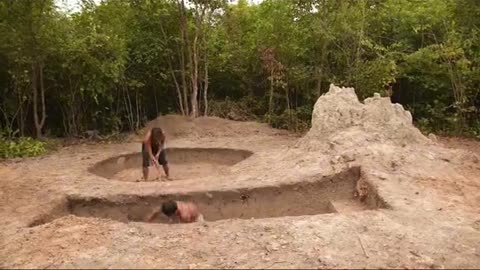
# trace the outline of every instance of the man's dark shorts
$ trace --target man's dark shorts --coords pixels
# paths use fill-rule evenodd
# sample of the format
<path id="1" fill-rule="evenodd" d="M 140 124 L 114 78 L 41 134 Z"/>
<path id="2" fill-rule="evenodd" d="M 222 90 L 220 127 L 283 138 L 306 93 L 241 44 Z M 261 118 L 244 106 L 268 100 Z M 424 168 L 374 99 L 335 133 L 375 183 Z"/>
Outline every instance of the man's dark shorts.
<path id="1" fill-rule="evenodd" d="M 142 144 L 142 150 L 143 164 L 142 162 L 143 168 L 146 168 L 150 166 L 151 164 L 151 162 L 149 154 L 145 144 Z M 162 150 L 160 153 L 158 160 L 159 164 L 162 165 L 167 165 L 168 163 L 165 150 Z M 153 151 L 154 156 L 158 151 L 159 150 L 154 148 Z"/>

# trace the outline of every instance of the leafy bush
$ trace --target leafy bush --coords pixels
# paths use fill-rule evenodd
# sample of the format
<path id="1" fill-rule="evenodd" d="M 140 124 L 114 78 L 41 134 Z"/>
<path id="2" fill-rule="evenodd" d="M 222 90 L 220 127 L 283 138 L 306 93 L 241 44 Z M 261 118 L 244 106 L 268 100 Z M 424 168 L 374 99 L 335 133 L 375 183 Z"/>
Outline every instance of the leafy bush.
<path id="1" fill-rule="evenodd" d="M 266 104 L 257 98 L 250 96 L 246 96 L 237 101 L 233 101 L 228 98 L 222 101 L 211 100 L 209 104 L 209 115 L 216 116 L 227 119 L 239 121 L 255 120 L 268 123 L 272 127 L 280 129 L 284 129 L 297 132 L 306 132 L 310 126 L 311 116 L 313 106 L 309 105 L 298 107 L 295 109 L 287 109 L 269 114 L 266 111 Z"/>
<path id="2" fill-rule="evenodd" d="M 272 114 L 271 115 L 267 114 L 265 116 L 265 121 L 269 123 L 272 127 L 282 129 L 298 132 L 303 132 L 307 131 L 310 126 L 310 121 L 311 115 L 307 113 L 305 117 L 304 107 L 300 107 L 295 110 L 285 110 L 282 114 L 278 115 Z"/>
<path id="3" fill-rule="evenodd" d="M 44 142 L 38 141 L 28 137 L 23 137 L 16 140 L 8 140 L 0 139 L 0 158 L 4 158 L 27 157 L 32 157 L 41 155 L 46 152 L 46 145 Z"/>
<path id="4" fill-rule="evenodd" d="M 239 121 L 256 120 L 259 116 L 264 114 L 264 112 L 261 101 L 259 101 L 254 97 L 250 96 L 246 96 L 237 101 L 233 101 L 228 98 L 222 101 L 211 100 L 209 104 L 209 115 L 216 116 L 227 119 Z"/>

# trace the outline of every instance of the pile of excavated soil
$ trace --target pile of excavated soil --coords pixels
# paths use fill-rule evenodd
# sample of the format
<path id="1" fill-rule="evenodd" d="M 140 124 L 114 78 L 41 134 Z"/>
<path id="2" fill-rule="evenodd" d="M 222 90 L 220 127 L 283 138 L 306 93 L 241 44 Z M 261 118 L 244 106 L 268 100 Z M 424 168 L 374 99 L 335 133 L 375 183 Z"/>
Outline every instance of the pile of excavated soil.
<path id="1" fill-rule="evenodd" d="M 426 144 L 431 142 L 418 129 L 413 126 L 411 113 L 407 111 L 399 104 L 392 104 L 388 97 L 381 97 L 377 94 L 361 103 L 358 99 L 353 88 L 341 88 L 331 84 L 329 92 L 319 98 L 315 105 L 312 116 L 312 127 L 305 137 L 301 139 L 297 145 L 310 150 L 319 150 L 326 147 L 334 147 L 334 145 L 355 146 L 365 146 L 372 143 L 379 143 L 399 145 L 422 143 Z"/>
<path id="2" fill-rule="evenodd" d="M 131 139 L 142 139 L 145 133 L 152 128 L 157 127 L 162 128 L 170 139 L 188 137 L 200 138 L 211 137 L 234 137 L 251 136 L 252 134 L 269 135 L 287 135 L 289 132 L 282 130 L 275 130 L 271 128 L 266 124 L 260 124 L 256 122 L 240 122 L 228 120 L 216 117 L 201 117 L 193 119 L 189 117 L 174 115 L 166 115 L 164 116 L 160 116 L 146 124 L 145 128 L 139 131 L 139 135 Z"/>
<path id="3" fill-rule="evenodd" d="M 480 201 L 480 196 L 473 194 L 466 197 L 467 189 L 480 190 L 480 185 L 471 181 L 472 177 L 480 171 L 480 162 L 473 147 L 464 150 L 444 148 L 437 140 L 432 141 L 421 133 L 413 124 L 411 114 L 399 104 L 392 104 L 389 98 L 383 98 L 376 94 L 362 103 L 358 99 L 353 88 L 341 88 L 331 84 L 329 92 L 319 98 L 315 105 L 312 117 L 312 127 L 306 135 L 299 140 L 284 159 L 293 160 L 299 171 L 315 171 L 325 155 L 330 160 L 327 166 L 336 169 L 357 164 L 379 176 L 386 183 L 398 178 L 398 175 L 408 175 L 414 182 L 413 186 L 433 187 L 439 190 L 438 195 L 453 203 L 463 202 L 469 209 L 473 210 L 471 206 Z M 358 193 L 369 192 L 362 189 L 361 182 L 357 189 Z"/>

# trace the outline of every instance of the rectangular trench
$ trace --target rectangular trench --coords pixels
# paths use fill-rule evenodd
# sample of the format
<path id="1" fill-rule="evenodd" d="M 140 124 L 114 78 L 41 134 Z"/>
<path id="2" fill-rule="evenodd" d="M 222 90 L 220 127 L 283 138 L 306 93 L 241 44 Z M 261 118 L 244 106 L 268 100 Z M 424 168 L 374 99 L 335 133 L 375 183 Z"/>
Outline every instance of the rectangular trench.
<path id="1" fill-rule="evenodd" d="M 214 221 L 226 219 L 253 219 L 289 216 L 315 215 L 329 213 L 341 213 L 381 208 L 386 208 L 386 204 L 378 195 L 374 188 L 369 185 L 369 195 L 363 202 L 354 196 L 355 185 L 361 176 L 360 167 L 354 167 L 335 175 L 307 179 L 303 182 L 291 184 L 225 191 L 195 192 L 184 194 L 176 194 L 157 196 L 130 196 L 113 201 L 105 199 L 99 199 L 69 198 L 67 208 L 61 215 L 71 214 L 83 217 L 93 217 L 109 219 L 125 222 L 133 221 L 138 222 L 143 222 L 149 214 L 167 200 L 177 200 L 193 202 L 197 204 L 206 221 Z M 36 221 L 32 226 L 39 225 L 59 216 L 52 215 Z M 168 221 L 164 215 L 160 215 L 152 222 L 163 223 Z"/>

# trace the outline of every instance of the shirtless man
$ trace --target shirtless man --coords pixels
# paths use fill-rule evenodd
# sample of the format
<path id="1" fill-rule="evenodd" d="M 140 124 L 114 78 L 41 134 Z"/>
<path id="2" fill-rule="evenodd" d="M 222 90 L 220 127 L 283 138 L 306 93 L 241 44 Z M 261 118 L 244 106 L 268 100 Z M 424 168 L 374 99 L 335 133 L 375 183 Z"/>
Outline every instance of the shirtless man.
<path id="1" fill-rule="evenodd" d="M 144 140 L 142 141 L 143 173 L 143 179 L 148 182 L 149 168 L 152 162 L 159 170 L 160 164 L 161 164 L 168 180 L 170 176 L 169 173 L 168 160 L 167 162 L 165 147 L 166 149 L 166 138 L 164 133 L 161 128 L 152 128 L 145 136 Z"/>
<path id="2" fill-rule="evenodd" d="M 147 218 L 147 222 L 151 222 L 158 215 L 160 211 L 168 217 L 170 218 L 171 223 L 175 215 L 181 223 L 185 223 L 200 222 L 204 221 L 203 216 L 199 211 L 197 206 L 195 204 L 188 202 L 174 201 L 170 200 L 170 201 L 163 203 L 162 206 L 154 210 L 152 214 Z"/>

